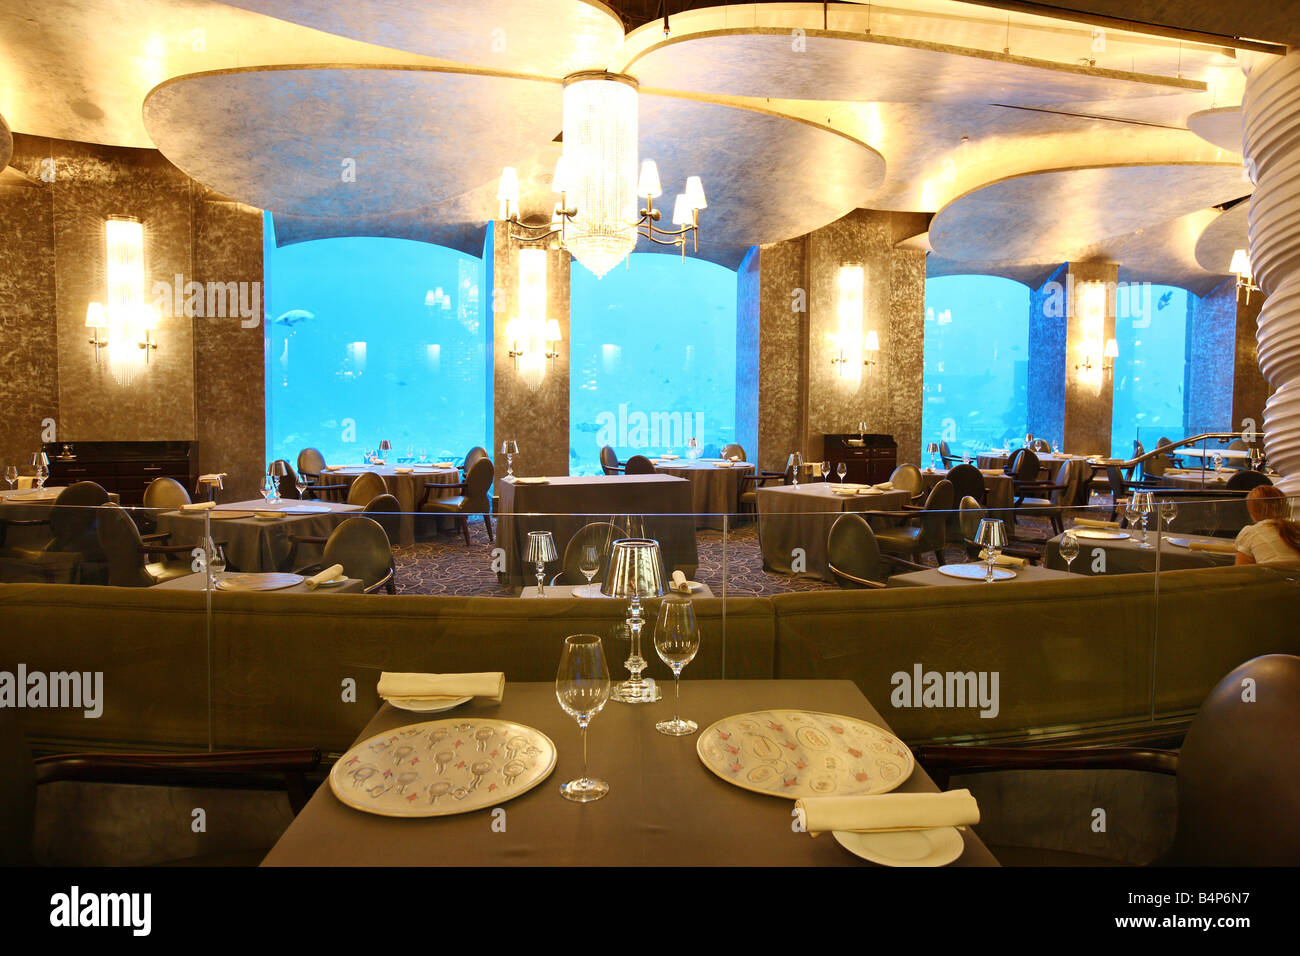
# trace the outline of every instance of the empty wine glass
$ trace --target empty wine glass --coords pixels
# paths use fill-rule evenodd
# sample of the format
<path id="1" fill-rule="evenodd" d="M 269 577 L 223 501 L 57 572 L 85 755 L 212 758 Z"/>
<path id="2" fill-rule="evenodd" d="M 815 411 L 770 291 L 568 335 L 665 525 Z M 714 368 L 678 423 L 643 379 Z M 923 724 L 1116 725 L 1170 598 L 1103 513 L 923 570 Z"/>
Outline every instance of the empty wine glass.
<path id="1" fill-rule="evenodd" d="M 275 504 L 279 499 L 279 492 L 278 479 L 272 475 L 267 475 L 264 480 L 261 492 L 268 504 Z"/>
<path id="2" fill-rule="evenodd" d="M 300 473 L 295 473 L 294 478 L 294 485 L 297 491 L 299 500 L 303 499 L 309 486 L 305 477 Z"/>
<path id="3" fill-rule="evenodd" d="M 1138 495 L 1135 491 L 1132 496 L 1124 502 L 1123 509 L 1125 518 L 1130 529 L 1139 529 L 1141 514 Z M 1142 548 L 1146 547 L 1144 532 L 1140 532 L 1141 536 L 1137 547 Z"/>
<path id="4" fill-rule="evenodd" d="M 579 557 L 579 571 L 584 575 L 589 586 L 599 570 L 601 561 L 600 550 L 594 545 L 589 544 L 582 546 Z"/>
<path id="5" fill-rule="evenodd" d="M 847 464 L 841 460 L 836 467 L 836 473 L 840 480 L 842 486 L 847 473 Z"/>
<path id="6" fill-rule="evenodd" d="M 825 460 L 820 463 L 820 473 L 823 481 L 829 481 L 831 466 L 829 460 Z"/>
<path id="7" fill-rule="evenodd" d="M 678 713 L 680 698 L 680 672 L 697 654 L 700 644 L 699 631 L 691 602 L 687 599 L 665 598 L 661 605 L 654 637 L 655 649 L 661 659 L 673 670 L 675 694 L 674 719 L 657 722 L 655 727 L 658 732 L 672 736 L 682 736 L 695 733 L 699 728 L 695 721 L 681 719 Z"/>
<path id="8" fill-rule="evenodd" d="M 1163 499 L 1159 504 L 1159 516 L 1164 525 L 1166 531 L 1170 530 L 1172 523 L 1177 513 L 1177 503 L 1172 499 Z"/>
<path id="9" fill-rule="evenodd" d="M 222 546 L 208 536 L 204 542 L 205 559 L 209 590 L 215 589 L 221 574 L 225 571 L 227 564 Z"/>
<path id="10" fill-rule="evenodd" d="M 1067 572 L 1072 571 L 1072 562 L 1078 556 L 1080 549 L 1079 542 L 1073 531 L 1068 531 L 1062 536 L 1058 545 L 1058 549 L 1061 556 L 1067 563 Z"/>
<path id="11" fill-rule="evenodd" d="M 4 476 L 11 490 L 15 487 L 18 477 L 18 467 L 13 464 L 6 466 Z"/>
<path id="12" fill-rule="evenodd" d="M 1224 457 L 1219 451 L 1215 451 L 1212 458 L 1214 469 L 1217 474 L 1221 473 L 1223 465 Z"/>
<path id="13" fill-rule="evenodd" d="M 599 799 L 608 793 L 610 785 L 602 779 L 588 777 L 587 742 L 587 728 L 591 719 L 603 709 L 610 695 L 610 678 L 600 638 L 591 634 L 580 634 L 566 637 L 556 679 L 556 695 L 561 707 L 577 720 L 582 738 L 582 776 L 560 786 L 560 792 L 567 799 L 577 802 L 589 802 Z"/>
<path id="14" fill-rule="evenodd" d="M 1139 516 L 1141 525 L 1142 537 L 1141 547 L 1147 548 L 1152 547 L 1147 540 L 1147 528 L 1150 515 L 1155 511 L 1153 492 L 1140 492 L 1136 494 Z"/>

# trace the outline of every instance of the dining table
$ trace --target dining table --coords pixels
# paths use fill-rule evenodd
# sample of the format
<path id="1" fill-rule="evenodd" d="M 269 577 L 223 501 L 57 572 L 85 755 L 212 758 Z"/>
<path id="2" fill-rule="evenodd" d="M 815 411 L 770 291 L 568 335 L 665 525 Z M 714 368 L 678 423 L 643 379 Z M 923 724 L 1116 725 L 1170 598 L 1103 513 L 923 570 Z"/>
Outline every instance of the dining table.
<path id="1" fill-rule="evenodd" d="M 658 541 L 666 575 L 678 570 L 691 579 L 699 564 L 690 482 L 685 479 L 663 474 L 628 475 L 503 477 L 496 484 L 502 501 L 497 516 L 497 545 L 504 550 L 504 568 L 498 571 L 498 581 L 505 586 L 517 586 L 534 581 L 535 565 L 526 562 L 528 531 L 550 531 L 560 558 L 546 567 L 547 580 L 560 570 L 560 560 L 570 539 L 587 523 L 611 522 L 620 529 L 622 537 L 644 537 Z"/>
<path id="2" fill-rule="evenodd" d="M 1085 529 L 1074 529 L 1080 550 L 1071 567 L 1060 554 L 1059 546 L 1062 534 L 1047 540 L 1043 560 L 1043 567 L 1087 575 L 1153 572 L 1158 569 L 1164 571 L 1183 569 L 1217 567 L 1234 564 L 1236 551 L 1225 553 L 1192 549 L 1175 543 L 1173 539 L 1231 546 L 1234 539 L 1177 532 L 1161 532 L 1157 550 L 1157 533 L 1153 528 L 1148 530 L 1147 539 L 1152 548 L 1140 548 L 1140 529 L 1126 528 L 1118 532 L 1128 536 L 1118 539 L 1078 537 L 1078 532 Z"/>
<path id="3" fill-rule="evenodd" d="M 891 575 L 886 583 L 888 587 L 949 586 L 965 586 L 989 583 L 982 579 L 952 577 L 940 572 L 937 568 Z M 1026 565 L 1022 567 L 1006 567 L 999 565 L 998 570 L 1014 572 L 1015 577 L 996 580 L 992 584 L 1001 584 L 1005 581 L 1026 582 L 1060 580 L 1072 577 L 1068 572 L 1032 565 Z M 983 567 L 983 562 L 970 562 L 978 563 Z"/>
<path id="4" fill-rule="evenodd" d="M 656 458 L 651 460 L 656 472 L 685 479 L 691 483 L 692 509 L 696 515 L 697 527 L 718 530 L 724 529 L 724 517 L 738 513 L 742 476 L 755 474 L 754 463 L 724 459 L 680 459 Z"/>
<path id="5" fill-rule="evenodd" d="M 827 539 L 834 521 L 844 512 L 897 511 L 911 502 L 911 494 L 905 490 L 883 490 L 865 486 L 856 486 L 859 493 L 849 495 L 835 492 L 832 487 L 850 487 L 838 482 L 813 482 L 796 485 L 765 486 L 757 489 L 758 528 L 764 570 L 834 583 L 829 566 Z"/>
<path id="6" fill-rule="evenodd" d="M 358 736 L 357 742 L 410 725 L 435 720 L 493 718 L 515 722 L 545 734 L 556 747 L 555 767 L 543 781 L 510 800 L 471 812 L 413 819 L 375 815 L 344 805 L 327 784 L 321 785 L 263 860 L 262 866 L 640 866 L 874 866 L 846 850 L 832 835 L 795 832 L 794 800 L 740 788 L 712 773 L 697 754 L 699 734 L 671 738 L 655 731 L 654 723 L 673 715 L 672 695 L 650 705 L 606 704 L 588 728 L 589 772 L 610 784 L 606 797 L 584 805 L 564 800 L 557 788 L 580 774 L 583 756 L 576 722 L 557 705 L 555 683 L 507 683 L 500 704 L 479 698 L 442 714 L 411 713 L 384 703 Z M 691 680 L 688 665 L 681 684 L 680 714 L 697 722 L 702 734 L 723 717 L 770 709 L 801 709 L 843 716 L 888 729 L 887 722 L 852 682 L 840 680 Z M 997 861 L 972 828 L 961 829 L 962 851 L 951 866 L 997 866 Z M 938 788 L 919 763 L 895 790 L 902 793 L 936 793 Z"/>
<path id="7" fill-rule="evenodd" d="M 355 578 L 345 577 L 344 583 L 327 587 L 308 588 L 305 582 L 300 582 L 288 587 L 265 591 L 260 593 L 287 594 L 315 594 L 362 593 L 364 589 L 364 581 Z M 207 572 L 198 572 L 169 580 L 152 586 L 157 590 L 170 590 L 207 591 Z M 218 579 L 231 577 L 230 572 L 223 572 L 218 575 Z M 216 589 L 223 593 L 231 593 L 219 587 Z"/>
<path id="8" fill-rule="evenodd" d="M 419 504 L 424 498 L 427 482 L 447 486 L 445 490 L 433 489 L 432 497 L 447 497 L 456 493 L 455 486 L 462 481 L 460 470 L 452 463 L 414 464 L 386 464 L 327 466 L 319 478 L 322 485 L 345 485 L 349 488 L 357 478 L 368 471 L 376 473 L 382 477 L 388 492 L 397 499 L 401 513 L 398 523 L 398 539 L 396 544 L 411 545 L 416 541 L 416 518 Z M 349 491 L 344 490 L 339 497 L 345 500 Z"/>
<path id="9" fill-rule="evenodd" d="M 326 538 L 341 521 L 361 512 L 361 506 L 335 502 L 288 499 L 281 499 L 273 504 L 263 500 L 223 503 L 210 510 L 187 510 L 162 512 L 157 515 L 158 531 L 170 533 L 167 545 L 200 545 L 209 526 L 214 540 L 223 541 L 228 568 L 233 571 L 253 572 L 294 571 L 287 566 L 292 556 L 296 565 L 306 566 L 320 559 L 321 547 L 317 545 L 301 546 L 295 552 L 289 535 Z M 280 517 L 265 518 L 255 515 L 259 512 L 277 512 Z"/>

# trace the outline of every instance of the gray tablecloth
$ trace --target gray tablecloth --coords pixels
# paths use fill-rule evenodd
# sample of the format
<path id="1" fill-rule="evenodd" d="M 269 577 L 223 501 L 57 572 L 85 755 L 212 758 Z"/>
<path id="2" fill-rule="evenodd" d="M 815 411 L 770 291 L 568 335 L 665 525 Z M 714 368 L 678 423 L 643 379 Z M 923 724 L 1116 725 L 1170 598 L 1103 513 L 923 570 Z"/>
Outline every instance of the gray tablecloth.
<path id="1" fill-rule="evenodd" d="M 727 467 L 710 461 L 675 460 L 671 461 L 655 461 L 655 468 L 658 473 L 684 478 L 691 483 L 692 509 L 697 516 L 697 527 L 719 530 L 723 528 L 723 515 L 734 515 L 739 511 L 740 476 L 754 473 L 755 467 L 752 463 L 739 462 Z"/>
<path id="2" fill-rule="evenodd" d="M 286 588 L 260 593 L 285 594 L 307 594 L 360 593 L 364 591 L 364 582 L 359 579 L 347 578 L 344 584 L 310 590 L 303 582 Z M 156 585 L 153 585 L 157 589 L 201 591 L 206 589 L 206 574 L 202 572 L 170 580 Z"/>
<path id="3" fill-rule="evenodd" d="M 955 578 L 941 573 L 937 570 L 927 570 L 891 576 L 887 582 L 889 587 L 968 585 L 986 583 L 982 581 Z M 1057 580 L 1065 579 L 1071 577 L 1065 572 L 1030 565 L 1020 568 L 1008 568 L 1016 572 L 1016 577 L 1008 580 L 1019 582 Z"/>
<path id="4" fill-rule="evenodd" d="M 910 502 L 911 496 L 905 491 L 888 491 L 870 495 L 841 496 L 830 491 L 830 482 L 816 482 L 807 484 L 760 487 L 757 493 L 760 542 L 765 570 L 833 582 L 828 563 L 827 538 L 835 519 L 845 511 L 896 510 Z M 796 548 L 803 550 L 804 568 L 798 572 L 793 569 Z"/>
<path id="5" fill-rule="evenodd" d="M 302 515 L 292 515 L 274 521 L 255 518 L 215 519 L 210 522 L 214 540 L 226 542 L 227 567 L 233 571 L 252 572 L 294 570 L 288 566 L 292 546 L 288 535 L 327 537 L 344 518 L 360 513 L 360 506 L 315 501 L 301 502 L 284 500 L 272 506 L 263 501 L 247 501 L 219 505 L 217 511 L 287 510 L 300 507 L 327 508 L 327 512 Z M 169 545 L 198 545 L 204 540 L 205 512 L 162 512 L 157 517 L 158 531 L 170 533 Z M 317 546 L 301 546 L 292 562 L 304 567 L 320 559 L 321 549 Z"/>
<path id="6" fill-rule="evenodd" d="M 1221 491 L 1226 489 L 1227 479 L 1237 472 L 1228 469 L 1217 474 L 1212 468 L 1207 470 L 1195 469 L 1169 469 L 1158 478 L 1163 487 L 1194 490 L 1202 488 L 1213 491 Z"/>
<path id="7" fill-rule="evenodd" d="M 1091 479 L 1094 473 L 1094 467 L 1085 457 L 1072 455 L 1057 456 L 1049 454 L 1035 453 L 1040 460 L 1040 470 L 1039 479 L 1054 482 L 1061 464 L 1066 460 L 1071 461 L 1070 480 L 1074 487 L 1070 502 L 1076 505 L 1086 505 L 1089 499 Z M 1011 458 L 1009 453 L 986 452 L 977 455 L 977 464 L 980 469 L 1003 469 Z"/>
<path id="8" fill-rule="evenodd" d="M 444 715 L 422 715 L 396 710 L 385 704 L 358 737 L 359 741 L 401 726 L 460 715 L 487 715 L 521 723 L 547 734 L 556 745 L 559 757 L 553 773 L 537 787 L 501 805 L 507 822 L 504 832 L 492 832 L 488 811 L 425 819 L 394 819 L 360 812 L 340 804 L 327 783 L 321 786 L 263 861 L 265 866 L 870 866 L 841 847 L 829 834 L 817 837 L 791 832 L 793 801 L 745 791 L 722 780 L 704 767 L 696 753 L 697 737 L 673 738 L 655 732 L 653 724 L 672 715 L 672 697 L 653 705 L 606 704 L 589 729 L 589 773 L 609 782 L 610 794 L 594 804 L 578 805 L 561 798 L 557 786 L 580 775 L 582 754 L 576 723 L 557 706 L 553 683 L 508 684 L 500 706 L 476 700 Z M 888 727 L 877 711 L 849 681 L 691 681 L 689 665 L 682 680 L 680 713 L 705 728 L 725 716 L 767 708 L 800 708 L 845 715 Z M 966 851 L 953 865 L 997 865 L 996 860 L 971 829 L 961 831 Z M 934 783 L 919 765 L 898 792 L 938 792 Z"/>
<path id="9" fill-rule="evenodd" d="M 461 482 L 460 472 L 456 468 L 436 469 L 415 465 L 384 465 L 380 466 L 358 466 L 324 472 L 321 477 L 322 484 L 331 485 L 345 484 L 349 486 L 362 474 L 372 470 L 383 478 L 389 493 L 396 497 L 402 512 L 400 519 L 398 541 L 393 544 L 410 545 L 416 541 L 415 512 L 424 495 L 426 483 L 431 482 L 449 486 L 446 491 L 435 491 L 434 497 L 447 497 L 454 493 L 451 487 Z M 410 474 L 396 474 L 396 467 L 411 467 L 417 470 Z"/>
<path id="10" fill-rule="evenodd" d="M 993 510 L 999 510 L 1012 508 L 1014 501 L 1013 493 L 1014 483 L 1010 477 L 1001 473 L 995 474 L 983 475 L 987 496 L 986 508 Z M 932 472 L 922 470 L 923 487 L 927 493 L 940 481 L 947 477 L 948 469 L 940 468 Z M 954 500 L 954 509 L 960 504 L 959 500 Z"/>
<path id="11" fill-rule="evenodd" d="M 1092 575 L 1096 573 L 1115 574 L 1154 572 L 1157 568 L 1157 552 L 1155 547 L 1146 550 L 1138 548 L 1139 532 L 1133 529 L 1125 529 L 1131 538 L 1116 540 L 1079 538 L 1080 551 L 1073 563 L 1073 573 Z M 1163 571 L 1179 569 L 1213 567 L 1234 564 L 1235 555 L 1191 550 L 1171 544 L 1165 540 L 1160 542 L 1159 569 Z M 1061 570 L 1068 568 L 1059 551 L 1060 535 L 1047 541 L 1043 563 L 1045 567 Z M 1216 541 L 1221 544 L 1231 543 L 1231 539 L 1184 535 L 1174 531 L 1169 537 Z M 1093 568 L 1098 548 L 1105 553 L 1104 571 L 1094 572 Z M 1153 546 L 1157 544 L 1155 531 L 1148 531 L 1148 540 Z"/>
<path id="12" fill-rule="evenodd" d="M 607 521 L 629 530 L 628 537 L 643 536 L 658 540 L 668 576 L 676 568 L 692 579 L 698 566 L 690 483 L 683 478 L 657 475 L 563 476 L 549 478 L 547 484 L 519 484 L 509 479 L 500 479 L 497 486 L 501 499 L 497 544 L 505 549 L 505 570 L 497 575 L 502 584 L 517 585 L 534 581 L 534 568 L 524 562 L 528 531 L 551 531 L 561 560 L 569 540 L 585 523 Z M 559 559 L 546 567 L 547 580 L 561 569 Z"/>

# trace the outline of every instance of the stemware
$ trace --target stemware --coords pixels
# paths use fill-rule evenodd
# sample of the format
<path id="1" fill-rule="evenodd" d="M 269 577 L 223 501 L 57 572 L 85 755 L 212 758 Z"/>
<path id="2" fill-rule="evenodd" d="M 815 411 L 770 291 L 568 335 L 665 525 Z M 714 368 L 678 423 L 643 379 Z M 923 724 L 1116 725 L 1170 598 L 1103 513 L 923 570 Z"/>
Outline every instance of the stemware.
<path id="1" fill-rule="evenodd" d="M 15 487 L 18 477 L 18 467 L 13 464 L 6 466 L 4 476 L 11 490 Z"/>
<path id="2" fill-rule="evenodd" d="M 519 453 L 517 442 L 514 440 L 505 440 L 501 447 L 501 453 L 506 455 L 507 459 L 507 477 L 513 477 L 513 466 L 512 464 L 514 455 Z"/>
<path id="3" fill-rule="evenodd" d="M 829 481 L 831 469 L 831 464 L 829 460 L 823 460 L 820 464 L 820 474 L 822 481 Z"/>
<path id="4" fill-rule="evenodd" d="M 1159 504 L 1159 518 L 1163 523 L 1165 532 L 1171 529 L 1172 523 L 1177 514 L 1177 503 L 1172 499 L 1163 499 Z"/>
<path id="5" fill-rule="evenodd" d="M 672 736 L 683 736 L 695 733 L 698 729 L 697 723 L 691 720 L 682 720 L 679 715 L 681 670 L 697 655 L 700 644 L 700 635 L 690 599 L 678 598 L 665 598 L 662 602 L 654 636 L 654 645 L 659 657 L 673 670 L 675 694 L 673 719 L 657 722 L 654 728 L 660 733 Z"/>
<path id="6" fill-rule="evenodd" d="M 1072 562 L 1078 555 L 1080 550 L 1079 541 L 1073 531 L 1067 531 L 1061 538 L 1058 547 L 1059 552 L 1061 556 L 1067 563 L 1067 573 L 1072 571 Z"/>
<path id="7" fill-rule="evenodd" d="M 297 491 L 299 500 L 304 499 L 309 486 L 305 477 L 300 473 L 295 473 L 294 480 L 294 485 Z"/>
<path id="8" fill-rule="evenodd" d="M 840 480 L 842 486 L 847 473 L 847 466 L 845 462 L 842 461 L 837 464 L 836 473 Z"/>
<path id="9" fill-rule="evenodd" d="M 600 569 L 600 551 L 595 545 L 587 544 L 582 547 L 579 556 L 579 571 L 584 575 L 589 586 Z"/>
<path id="10" fill-rule="evenodd" d="M 1213 455 L 1212 459 L 1216 475 L 1220 474 L 1222 470 L 1224 459 L 1223 455 L 1218 451 L 1216 450 Z"/>
<path id="11" fill-rule="evenodd" d="M 203 546 L 207 577 L 208 590 L 214 590 L 221 574 L 225 571 L 227 563 L 222 546 L 216 543 L 209 534 L 204 540 Z"/>
<path id="12" fill-rule="evenodd" d="M 992 518 L 986 518 L 981 520 L 977 530 L 976 543 L 984 549 L 987 564 L 986 583 L 991 583 L 995 580 L 994 571 L 996 560 L 1001 549 L 1007 545 L 1007 538 L 1005 525 L 1002 519 Z"/>
<path id="13" fill-rule="evenodd" d="M 1137 503 L 1142 535 L 1141 547 L 1146 548 L 1153 547 L 1147 541 L 1147 528 L 1150 515 L 1155 511 L 1155 506 L 1152 492 L 1136 492 Z"/>
<path id="14" fill-rule="evenodd" d="M 1141 515 L 1138 492 L 1134 492 L 1124 503 L 1123 510 L 1128 526 L 1132 529 L 1139 529 L 1140 537 L 1137 548 L 1146 548 L 1145 532 L 1140 529 Z"/>
<path id="15" fill-rule="evenodd" d="M 525 560 L 536 564 L 537 593 L 538 597 L 544 596 L 544 588 L 543 584 L 545 563 L 556 560 L 558 554 L 552 533 L 548 531 L 529 531 L 527 541 L 527 551 Z"/>
<path id="16" fill-rule="evenodd" d="M 612 545 L 608 570 L 601 591 L 608 596 L 629 600 L 626 622 L 630 637 L 629 656 L 625 662 L 631 678 L 617 685 L 611 693 L 612 699 L 624 703 L 652 703 L 662 698 L 659 689 L 653 678 L 643 678 L 642 674 L 648 663 L 642 654 L 641 633 L 643 624 L 641 599 L 665 594 L 664 575 L 659 545 L 654 539 L 630 538 L 615 541 Z"/>
<path id="17" fill-rule="evenodd" d="M 272 475 L 267 475 L 264 480 L 261 492 L 268 504 L 276 504 L 279 500 L 279 488 L 278 479 Z"/>
<path id="18" fill-rule="evenodd" d="M 602 710 L 610 695 L 610 678 L 600 638 L 591 634 L 580 634 L 566 637 L 556 677 L 556 697 L 562 709 L 578 721 L 582 742 L 582 776 L 559 786 L 562 796 L 574 802 L 589 802 L 599 799 L 608 793 L 610 785 L 602 779 L 588 777 L 587 727 L 592 718 Z"/>

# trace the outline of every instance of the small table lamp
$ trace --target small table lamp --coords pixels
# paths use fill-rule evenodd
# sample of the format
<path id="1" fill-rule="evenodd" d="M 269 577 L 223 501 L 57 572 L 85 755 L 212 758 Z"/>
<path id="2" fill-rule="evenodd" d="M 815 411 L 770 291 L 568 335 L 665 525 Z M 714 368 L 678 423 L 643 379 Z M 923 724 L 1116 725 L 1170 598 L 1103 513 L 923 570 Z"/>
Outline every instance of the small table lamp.
<path id="1" fill-rule="evenodd" d="M 930 471 L 934 471 L 936 467 L 935 457 L 939 450 L 939 445 L 935 442 L 928 443 L 928 450 L 930 457 Z"/>
<path id="2" fill-rule="evenodd" d="M 544 596 L 543 582 L 544 578 L 544 564 L 557 559 L 558 555 L 552 533 L 548 531 L 528 531 L 526 560 L 536 564 L 536 573 L 538 593 L 538 597 Z"/>
<path id="3" fill-rule="evenodd" d="M 512 463 L 514 455 L 519 453 L 517 442 L 514 440 L 507 440 L 502 443 L 501 453 L 506 455 L 508 467 L 506 477 L 513 477 Z"/>
<path id="4" fill-rule="evenodd" d="M 986 555 L 987 567 L 986 583 L 994 582 L 994 568 L 997 556 L 1001 549 L 1005 547 L 1008 541 L 1003 520 L 995 518 L 986 518 L 981 520 L 977 530 L 976 543 L 984 549 Z"/>
<path id="5" fill-rule="evenodd" d="M 383 460 L 379 463 L 385 463 L 388 457 L 388 453 L 391 449 L 391 444 L 389 440 L 385 439 L 380 441 L 379 448 L 380 458 Z"/>
<path id="6" fill-rule="evenodd" d="M 665 594 L 663 568 L 658 541 L 651 539 L 620 539 L 612 544 L 608 569 L 601 590 L 610 597 L 630 599 L 627 622 L 631 639 L 630 655 L 625 663 L 632 677 L 611 689 L 610 699 L 626 703 L 649 703 L 662 699 L 659 690 L 653 678 L 642 678 L 641 673 L 649 665 L 641 652 L 641 630 L 643 626 L 641 599 Z"/>

